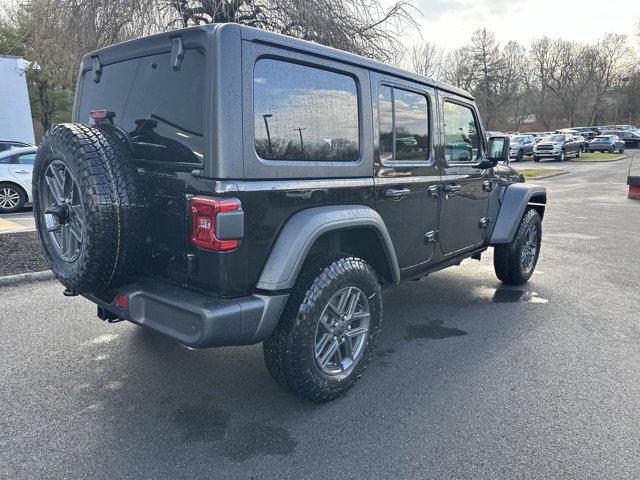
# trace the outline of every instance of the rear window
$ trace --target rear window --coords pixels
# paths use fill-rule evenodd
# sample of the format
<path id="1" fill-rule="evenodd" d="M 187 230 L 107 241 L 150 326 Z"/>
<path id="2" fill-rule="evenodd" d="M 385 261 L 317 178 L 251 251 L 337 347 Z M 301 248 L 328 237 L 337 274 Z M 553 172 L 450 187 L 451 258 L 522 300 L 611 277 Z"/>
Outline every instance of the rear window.
<path id="1" fill-rule="evenodd" d="M 100 81 L 95 84 L 92 71 L 86 72 L 82 87 L 78 122 L 89 123 L 91 110 L 109 110 L 116 114 L 113 122 L 128 133 L 134 145 L 136 158 L 165 163 L 202 164 L 204 152 L 204 94 L 205 60 L 204 51 L 197 49 L 185 50 L 180 70 L 175 71 L 171 69 L 169 52 L 103 66 Z"/>
<path id="2" fill-rule="evenodd" d="M 347 75 L 307 66 L 270 59 L 261 59 L 254 66 L 254 142 L 256 153 L 262 158 L 270 160 L 307 161 L 355 161 L 359 155 L 359 122 L 357 88 L 354 78 Z"/>

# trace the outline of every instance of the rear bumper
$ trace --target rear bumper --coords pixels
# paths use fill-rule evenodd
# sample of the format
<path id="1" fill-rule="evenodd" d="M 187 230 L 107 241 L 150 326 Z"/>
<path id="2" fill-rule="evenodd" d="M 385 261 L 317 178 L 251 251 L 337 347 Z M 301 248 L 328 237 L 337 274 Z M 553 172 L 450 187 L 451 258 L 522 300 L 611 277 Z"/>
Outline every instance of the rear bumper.
<path id="1" fill-rule="evenodd" d="M 274 330 L 289 295 L 277 295 L 269 296 L 256 294 L 234 299 L 220 299 L 188 289 L 157 280 L 142 280 L 118 289 L 113 299 L 108 300 L 91 295 L 84 296 L 115 317 L 125 319 L 137 324 L 143 325 L 172 338 L 188 347 L 197 348 L 237 345 L 247 345 L 257 343 L 269 337 Z M 120 308 L 117 299 L 121 293 L 126 297 L 126 306 Z"/>

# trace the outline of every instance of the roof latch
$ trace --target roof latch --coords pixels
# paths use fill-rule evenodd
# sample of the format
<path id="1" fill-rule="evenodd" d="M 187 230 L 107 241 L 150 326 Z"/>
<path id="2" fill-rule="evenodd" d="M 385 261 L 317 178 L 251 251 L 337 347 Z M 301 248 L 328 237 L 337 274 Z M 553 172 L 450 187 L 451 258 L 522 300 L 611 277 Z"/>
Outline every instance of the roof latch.
<path id="1" fill-rule="evenodd" d="M 93 82 L 94 81 L 95 83 L 99 83 L 101 78 L 102 70 L 102 66 L 100 62 L 98 57 L 92 57 Z"/>
<path id="2" fill-rule="evenodd" d="M 171 66 L 173 71 L 179 71 L 181 67 L 181 63 L 183 59 L 184 53 L 183 45 L 181 37 L 171 38 Z"/>

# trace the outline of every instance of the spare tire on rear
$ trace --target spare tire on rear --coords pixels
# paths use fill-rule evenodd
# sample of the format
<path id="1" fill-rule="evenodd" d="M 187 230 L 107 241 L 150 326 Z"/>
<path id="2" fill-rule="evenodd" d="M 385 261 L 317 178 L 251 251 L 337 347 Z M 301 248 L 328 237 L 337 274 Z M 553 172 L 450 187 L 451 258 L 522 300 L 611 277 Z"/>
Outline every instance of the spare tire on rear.
<path id="1" fill-rule="evenodd" d="M 114 132 L 101 127 L 78 124 L 61 124 L 49 130 L 43 139 L 37 153 L 33 174 L 33 206 L 37 229 L 47 263 L 59 281 L 74 293 L 93 293 L 116 287 L 132 279 L 138 271 L 143 256 L 144 234 L 144 212 L 143 195 L 137 172 L 125 142 Z"/>

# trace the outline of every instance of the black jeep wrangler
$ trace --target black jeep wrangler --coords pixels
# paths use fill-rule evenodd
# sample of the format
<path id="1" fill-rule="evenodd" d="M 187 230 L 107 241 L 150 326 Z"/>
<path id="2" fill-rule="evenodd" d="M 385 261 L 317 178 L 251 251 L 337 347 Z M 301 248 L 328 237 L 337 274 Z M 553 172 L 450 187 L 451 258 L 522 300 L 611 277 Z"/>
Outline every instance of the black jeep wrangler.
<path id="1" fill-rule="evenodd" d="M 381 288 L 457 264 L 494 246 L 496 276 L 505 283 L 522 284 L 530 278 L 539 256 L 546 190 L 522 184 L 522 176 L 501 162 L 508 162 L 508 137 L 485 138 L 473 98 L 465 91 L 367 59 L 303 41 L 234 24 L 222 24 L 185 29 L 119 44 L 85 56 L 80 69 L 72 123 L 50 128 L 39 147 L 33 176 L 35 217 L 40 238 L 49 265 L 69 295 L 82 295 L 97 304 L 99 318 L 112 322 L 123 319 L 153 329 L 193 348 L 263 343 L 266 366 L 277 382 L 298 396 L 317 402 L 333 399 L 350 387 L 370 362 L 382 323 Z"/>

